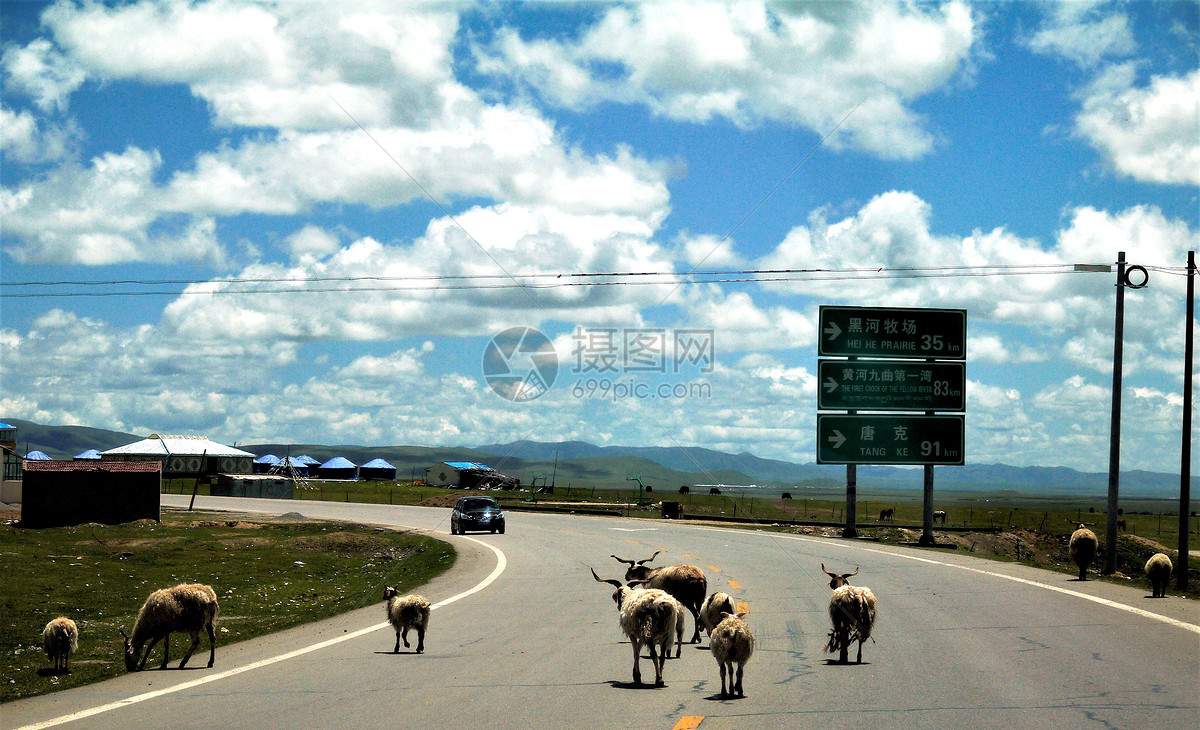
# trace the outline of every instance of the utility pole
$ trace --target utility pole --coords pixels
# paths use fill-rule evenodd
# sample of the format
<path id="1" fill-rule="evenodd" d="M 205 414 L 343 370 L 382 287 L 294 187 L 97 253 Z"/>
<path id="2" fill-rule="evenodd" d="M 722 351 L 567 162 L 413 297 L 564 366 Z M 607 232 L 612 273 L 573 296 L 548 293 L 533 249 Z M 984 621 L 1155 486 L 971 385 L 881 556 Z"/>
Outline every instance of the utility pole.
<path id="1" fill-rule="evenodd" d="M 1110 457 L 1108 487 L 1106 543 L 1104 574 L 1112 574 L 1116 568 L 1116 556 L 1118 521 L 1120 451 L 1123 340 L 1125 259 L 1125 251 L 1118 253 L 1116 287 L 1116 308 L 1114 332 L 1114 347 L 1112 393 L 1112 406 L 1110 436 Z"/>
<path id="2" fill-rule="evenodd" d="M 1180 502 L 1179 513 L 1179 543 L 1176 569 L 1177 585 L 1180 590 L 1186 590 L 1188 586 L 1189 546 L 1189 523 L 1191 459 L 1192 413 L 1192 380 L 1193 358 L 1194 283 L 1197 273 L 1194 251 L 1189 251 L 1187 265 L 1185 334 L 1185 363 L 1184 372 Z"/>

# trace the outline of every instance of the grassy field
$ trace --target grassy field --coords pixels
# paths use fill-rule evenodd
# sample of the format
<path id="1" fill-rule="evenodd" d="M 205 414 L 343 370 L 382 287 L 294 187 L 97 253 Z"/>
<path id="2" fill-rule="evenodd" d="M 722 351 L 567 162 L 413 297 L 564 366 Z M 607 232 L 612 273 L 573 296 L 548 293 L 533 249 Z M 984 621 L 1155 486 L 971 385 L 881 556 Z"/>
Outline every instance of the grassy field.
<path id="1" fill-rule="evenodd" d="M 456 556 L 449 544 L 424 536 L 392 530 L 318 521 L 258 518 L 232 519 L 226 515 L 164 511 L 161 522 L 143 521 L 121 525 L 91 525 L 33 530 L 13 525 L 18 513 L 6 513 L 0 529 L 0 642 L 0 703 L 124 674 L 120 628 L 130 631 L 141 603 L 155 589 L 196 581 L 212 585 L 219 597 L 217 667 L 221 666 L 221 646 L 381 602 L 385 584 L 407 591 L 451 567 Z M 44 624 L 60 614 L 74 619 L 80 628 L 79 648 L 70 660 L 70 673 L 54 674 L 40 644 Z M 170 666 L 176 666 L 184 650 L 184 638 L 174 635 Z M 204 637 L 191 664 L 206 662 L 208 639 Z M 161 659 L 161 642 L 146 666 L 156 666 Z"/>
<path id="2" fill-rule="evenodd" d="M 1092 528 L 1104 544 L 1106 522 L 1104 497 L 1045 498 L 1010 492 L 978 493 L 948 492 L 937 495 L 937 508 L 947 513 L 945 528 L 938 524 L 934 532 L 939 543 L 989 558 L 1016 561 L 1069 574 L 1077 573 L 1066 548 L 1069 535 L 1081 523 Z M 780 492 L 732 488 L 719 495 L 657 492 L 557 486 L 553 494 L 531 494 L 529 490 L 492 493 L 510 510 L 591 510 L 652 518 L 661 517 L 663 500 L 679 501 L 685 518 L 735 520 L 752 527 L 838 537 L 845 522 L 844 487 L 814 487 L 796 491 L 788 501 L 780 497 Z M 1126 529 L 1119 533 L 1116 574 L 1096 577 L 1117 582 L 1149 586 L 1143 574 L 1144 563 L 1153 553 L 1163 551 L 1176 561 L 1179 533 L 1177 501 L 1133 499 L 1122 501 Z M 857 504 L 857 526 L 861 537 L 894 543 L 910 543 L 920 538 L 923 507 L 920 493 L 870 492 L 859 489 Z M 298 498 L 415 505 L 449 508 L 466 491 L 393 482 L 313 482 L 296 492 Z M 1189 598 L 1200 598 L 1200 518 L 1189 516 Z M 190 493 L 194 482 L 184 481 L 167 484 L 166 491 Z M 884 523 L 878 519 L 882 508 L 895 509 L 894 520 Z M 786 522 L 805 522 L 810 524 L 797 527 Z M 1092 570 L 1104 565 L 1099 558 Z M 1189 515 L 1199 507 L 1193 501 Z"/>

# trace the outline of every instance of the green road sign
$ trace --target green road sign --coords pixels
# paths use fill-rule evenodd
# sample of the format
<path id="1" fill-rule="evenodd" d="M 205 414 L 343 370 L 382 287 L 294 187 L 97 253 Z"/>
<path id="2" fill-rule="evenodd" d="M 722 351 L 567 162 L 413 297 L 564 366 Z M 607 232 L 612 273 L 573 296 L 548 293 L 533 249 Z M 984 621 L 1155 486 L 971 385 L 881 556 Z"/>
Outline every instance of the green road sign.
<path id="1" fill-rule="evenodd" d="M 820 306 L 818 356 L 852 356 L 890 358 L 904 357 L 913 358 L 964 360 L 966 356 L 966 311 L 954 309 Z"/>
<path id="2" fill-rule="evenodd" d="M 818 394 L 818 409 L 827 410 L 963 411 L 965 407 L 965 362 L 923 362 L 907 360 L 823 359 L 818 362 L 819 389 Z"/>
<path id="3" fill-rule="evenodd" d="M 901 465 L 964 465 L 964 415 L 865 414 L 861 415 L 817 414 L 817 464 Z"/>

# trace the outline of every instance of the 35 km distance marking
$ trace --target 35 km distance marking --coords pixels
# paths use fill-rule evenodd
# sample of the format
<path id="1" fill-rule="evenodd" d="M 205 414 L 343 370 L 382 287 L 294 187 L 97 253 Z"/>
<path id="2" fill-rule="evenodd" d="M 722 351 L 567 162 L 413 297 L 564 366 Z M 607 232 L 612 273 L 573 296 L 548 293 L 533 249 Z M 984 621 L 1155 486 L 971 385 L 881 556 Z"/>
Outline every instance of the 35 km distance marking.
<path id="1" fill-rule="evenodd" d="M 951 309 L 823 306 L 819 307 L 819 356 L 853 356 L 894 358 L 899 357 L 957 360 L 966 359 L 966 310 Z"/>

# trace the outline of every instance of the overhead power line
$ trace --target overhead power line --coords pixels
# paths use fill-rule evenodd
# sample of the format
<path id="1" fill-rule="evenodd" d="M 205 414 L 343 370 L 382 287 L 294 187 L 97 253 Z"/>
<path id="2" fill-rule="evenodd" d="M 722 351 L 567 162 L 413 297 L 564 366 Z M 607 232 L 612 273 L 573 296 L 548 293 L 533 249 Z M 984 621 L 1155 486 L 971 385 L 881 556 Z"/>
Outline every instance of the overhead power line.
<path id="1" fill-rule="evenodd" d="M 659 286 L 905 279 L 962 278 L 1074 274 L 1073 264 L 922 267 L 743 269 L 738 270 L 680 271 L 571 272 L 558 273 L 382 276 L 370 275 L 312 277 L 299 279 L 292 277 L 239 277 L 219 279 L 149 279 L 0 282 L 0 299 L 41 298 L 163 296 L 196 296 L 274 294 L 427 291 L 547 290 L 582 287 Z M 1186 275 L 1184 267 L 1146 267 L 1162 273 Z"/>

